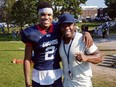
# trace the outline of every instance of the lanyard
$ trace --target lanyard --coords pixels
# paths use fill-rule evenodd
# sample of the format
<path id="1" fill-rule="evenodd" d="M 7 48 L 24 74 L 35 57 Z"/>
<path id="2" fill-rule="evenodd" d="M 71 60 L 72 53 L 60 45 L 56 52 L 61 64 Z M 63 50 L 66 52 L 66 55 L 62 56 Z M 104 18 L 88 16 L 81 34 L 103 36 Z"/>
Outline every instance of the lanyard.
<path id="1" fill-rule="evenodd" d="M 68 53 L 66 51 L 64 41 L 63 44 L 64 51 L 65 53 L 67 58 L 68 64 L 68 69 L 69 67 L 69 59 L 70 55 L 69 54 L 70 54 L 70 50 L 73 40 L 72 40 L 69 45 L 68 52 Z M 69 68 L 69 70 L 70 70 L 70 69 Z"/>
<path id="2" fill-rule="evenodd" d="M 68 63 L 68 67 L 69 71 L 68 69 L 68 74 L 71 80 L 73 77 L 71 70 L 70 72 L 69 62 L 70 64 L 69 59 L 70 55 L 69 54 L 70 54 L 70 50 L 73 40 L 72 40 L 69 45 L 68 52 L 68 53 L 66 51 L 64 41 L 63 44 L 64 52 L 65 52 L 67 59 Z"/>
<path id="3" fill-rule="evenodd" d="M 63 42 L 63 46 L 65 54 L 67 58 L 68 64 L 68 70 L 69 68 L 68 74 L 71 80 L 72 78 L 73 80 L 73 74 L 70 70 L 69 63 L 70 63 L 69 59 L 70 55 L 70 51 L 73 40 L 73 38 L 69 44 L 68 52 L 66 52 L 64 40 Z M 74 35 L 75 37 L 75 32 Z"/>

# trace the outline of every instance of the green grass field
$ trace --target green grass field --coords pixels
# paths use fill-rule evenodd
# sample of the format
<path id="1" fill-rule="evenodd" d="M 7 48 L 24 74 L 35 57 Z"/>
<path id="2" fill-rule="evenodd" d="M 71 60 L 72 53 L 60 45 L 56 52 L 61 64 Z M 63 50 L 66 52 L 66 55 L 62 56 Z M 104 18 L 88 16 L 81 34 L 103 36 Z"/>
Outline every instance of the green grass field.
<path id="1" fill-rule="evenodd" d="M 24 50 L 21 49 L 24 48 L 24 44 L 20 41 L 20 37 L 16 38 L 18 39 L 13 39 L 11 35 L 9 36 L 5 36 L 4 38 L 1 34 L 0 37 L 0 69 L 1 67 L 0 72 L 0 87 L 25 87 L 24 81 L 23 66 L 22 64 L 14 64 L 10 62 L 15 58 L 16 59 L 23 59 L 24 54 Z M 96 77 L 94 77 L 93 80 L 94 87 L 114 87 L 115 85 L 115 83 L 109 83 L 113 85 L 111 86 L 110 86 L 108 81 L 105 80 L 105 78 L 101 78 L 98 76 Z M 94 24 L 93 26 L 95 27 Z"/>
<path id="2" fill-rule="evenodd" d="M 0 41 L 0 69 L 1 67 L 0 72 L 0 87 L 24 87 L 24 79 L 23 72 L 23 68 L 22 64 L 14 64 L 10 62 L 15 58 L 18 59 L 23 59 L 23 57 L 24 51 L 19 49 L 20 48 L 24 48 L 24 44 L 22 42 L 18 41 Z"/>
<path id="3" fill-rule="evenodd" d="M 14 64 L 10 62 L 15 58 L 18 59 L 23 59 L 24 54 L 24 50 L 21 49 L 24 48 L 24 44 L 20 41 L 0 41 L 0 69 L 1 67 L 0 72 L 0 87 L 25 87 L 24 84 L 24 79 L 23 68 L 22 64 Z M 94 76 L 93 79 L 93 87 L 114 87 L 115 83 L 114 82 L 109 84 L 109 81 L 105 80 L 106 79 L 101 77 L 103 76 Z"/>

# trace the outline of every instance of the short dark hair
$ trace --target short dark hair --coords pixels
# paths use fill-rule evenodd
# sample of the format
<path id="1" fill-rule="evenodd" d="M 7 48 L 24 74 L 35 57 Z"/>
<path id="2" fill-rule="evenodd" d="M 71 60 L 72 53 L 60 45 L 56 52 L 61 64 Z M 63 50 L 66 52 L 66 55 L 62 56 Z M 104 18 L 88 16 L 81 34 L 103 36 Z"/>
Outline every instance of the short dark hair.
<path id="1" fill-rule="evenodd" d="M 40 2 L 42 3 L 38 3 L 37 10 L 38 13 L 39 9 L 46 8 L 52 8 L 53 9 L 51 4 L 47 2 Z"/>

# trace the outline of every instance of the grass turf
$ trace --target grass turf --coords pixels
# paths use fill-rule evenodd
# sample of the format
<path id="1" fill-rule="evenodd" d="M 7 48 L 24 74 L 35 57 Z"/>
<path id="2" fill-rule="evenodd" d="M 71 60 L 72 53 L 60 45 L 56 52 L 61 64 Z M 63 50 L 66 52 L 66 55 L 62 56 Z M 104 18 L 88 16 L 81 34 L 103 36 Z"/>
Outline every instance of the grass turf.
<path id="1" fill-rule="evenodd" d="M 24 87 L 24 79 L 23 72 L 23 68 L 22 64 L 14 64 L 10 62 L 15 58 L 18 59 L 23 59 L 23 55 L 24 51 L 18 49 L 21 47 L 24 47 L 23 43 L 19 41 L 0 41 L 0 69 L 1 67 L 0 72 L 0 87 Z"/>

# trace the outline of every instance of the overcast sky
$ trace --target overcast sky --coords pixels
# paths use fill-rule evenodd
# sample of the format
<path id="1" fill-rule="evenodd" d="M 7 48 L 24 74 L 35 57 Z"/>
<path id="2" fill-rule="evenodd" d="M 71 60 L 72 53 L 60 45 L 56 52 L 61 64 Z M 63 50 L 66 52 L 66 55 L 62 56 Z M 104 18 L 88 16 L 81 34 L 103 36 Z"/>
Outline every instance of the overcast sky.
<path id="1" fill-rule="evenodd" d="M 106 6 L 104 2 L 104 0 L 87 0 L 86 4 L 84 5 L 89 6 L 97 6 L 101 8 L 101 7 L 105 8 L 103 7 L 107 7 Z"/>

